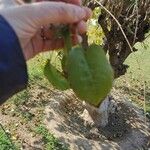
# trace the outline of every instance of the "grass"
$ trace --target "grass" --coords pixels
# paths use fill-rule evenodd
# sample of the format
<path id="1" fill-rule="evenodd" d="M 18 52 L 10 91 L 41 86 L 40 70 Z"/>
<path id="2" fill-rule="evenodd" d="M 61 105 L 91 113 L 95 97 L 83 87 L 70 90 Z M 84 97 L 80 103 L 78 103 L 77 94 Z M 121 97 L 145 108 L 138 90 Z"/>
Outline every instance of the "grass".
<path id="1" fill-rule="evenodd" d="M 0 150 L 17 150 L 17 148 L 15 146 L 15 144 L 14 146 L 12 142 L 11 144 L 11 140 L 7 133 L 4 131 L 2 126 L 0 126 Z"/>
<path id="2" fill-rule="evenodd" d="M 138 51 L 131 54 L 125 62 L 127 64 L 130 66 L 126 74 L 118 79 L 116 80 L 115 87 L 120 89 L 124 91 L 124 92 L 128 97 L 130 99 L 136 103 L 142 108 L 143 108 L 144 102 L 143 104 L 144 99 L 144 95 L 145 96 L 146 106 L 146 110 L 149 114 L 150 112 L 150 72 L 149 62 L 150 58 L 150 38 L 147 38 L 144 43 L 138 43 L 134 46 L 138 49 Z M 145 94 L 144 93 L 144 87 L 145 89 Z"/>
<path id="3" fill-rule="evenodd" d="M 44 150 L 68 150 L 68 148 L 61 143 L 60 142 L 57 138 L 56 138 L 50 133 L 49 132 L 45 127 L 44 125 L 39 125 L 35 130 L 36 133 L 41 135 L 45 145 Z"/>
<path id="4" fill-rule="evenodd" d="M 23 90 L 23 91 L 19 93 L 13 97 L 13 103 L 17 106 L 22 105 L 26 102 L 27 102 L 30 96 L 28 91 L 27 90 Z"/>
<path id="5" fill-rule="evenodd" d="M 139 49 L 138 50 L 138 51 L 133 54 L 131 54 L 128 58 L 125 63 L 129 64 L 130 66 L 129 70 L 128 68 L 128 73 L 126 74 L 132 74 L 132 78 L 134 78 L 141 81 L 145 81 L 149 82 L 150 80 L 150 68 L 149 64 L 150 56 L 150 38 L 146 40 L 145 41 L 145 42 L 141 44 L 142 43 L 138 43 L 134 46 Z"/>
<path id="6" fill-rule="evenodd" d="M 47 54 L 37 56 L 37 57 L 33 59 L 28 62 L 29 84 L 29 87 L 13 96 L 5 105 L 7 108 L 4 107 L 4 111 L 2 108 L 2 113 L 4 113 L 6 115 L 14 116 L 19 118 L 22 123 L 27 124 L 33 120 L 33 126 L 37 126 L 34 123 L 38 123 L 40 124 L 43 120 L 43 110 L 42 108 L 44 105 L 45 104 L 41 105 L 42 101 L 42 100 L 38 103 L 35 104 L 38 110 L 41 111 L 36 117 L 29 111 L 24 111 L 22 110 L 22 106 L 26 106 L 26 104 L 31 105 L 32 101 L 30 104 L 30 99 L 34 96 L 31 90 L 34 86 L 45 87 L 51 87 L 51 85 L 44 76 L 43 72 L 43 68 L 47 58 L 49 57 L 49 53 L 45 53 Z M 56 138 L 55 138 L 53 134 L 49 133 L 49 132 L 45 127 L 44 125 L 41 125 L 37 127 L 35 131 L 32 130 L 30 131 L 34 133 L 32 134 L 37 134 L 41 135 L 44 143 L 44 150 L 67 150 L 67 148 Z M 0 127 L 0 150 L 16 150 L 11 143 L 10 140 L 13 137 L 7 137 L 6 133 Z M 17 139 L 12 143 L 16 145 L 16 144 L 20 143 L 19 148 L 21 145 L 21 141 Z M 11 130 L 10 131 L 13 135 L 13 130 Z M 12 113 L 12 109 L 14 110 Z M 11 128 L 10 126 L 7 128 Z M 52 58 L 55 59 L 55 57 Z M 30 127 L 30 125 L 27 126 Z"/>
<path id="7" fill-rule="evenodd" d="M 145 45 L 143 46 L 142 44 L 138 43 L 136 46 L 139 50 L 133 54 L 131 54 L 128 58 L 125 63 L 129 65 L 130 67 L 125 75 L 116 80 L 115 84 L 115 88 L 122 90 L 127 97 L 139 105 L 139 107 L 143 108 L 144 92 L 143 87 L 144 89 L 144 82 L 145 80 L 146 94 L 145 92 L 146 104 L 146 111 L 150 113 L 150 69 L 149 65 L 150 55 L 150 46 L 149 44 L 150 38 L 145 41 Z M 50 55 L 46 53 L 47 54 L 41 55 L 33 59 L 28 62 L 29 82 L 29 87 L 30 85 L 34 86 L 39 85 L 45 87 L 49 87 L 51 86 L 45 78 L 43 74 L 43 68 L 46 60 Z M 44 125 L 40 125 L 36 128 L 35 133 L 41 135 L 44 142 L 44 149 L 47 150 L 67 150 L 67 148 L 62 144 L 60 142 L 57 138 L 54 137 L 54 135 L 48 132 Z M 25 103 L 27 103 L 32 97 L 32 95 L 29 90 L 24 90 L 12 98 L 8 103 L 14 104 L 18 108 Z M 10 141 L 3 130 L 0 127 L 0 150 L 14 150 Z M 22 111 L 19 111 L 15 113 L 20 113 L 20 116 L 28 121 L 26 122 L 31 121 L 34 116 L 29 112 L 23 113 L 20 112 Z M 56 58 L 57 57 L 53 57 L 54 62 Z M 10 107 L 7 111 L 8 113 L 9 111 Z M 138 64 L 137 62 L 138 59 Z"/>

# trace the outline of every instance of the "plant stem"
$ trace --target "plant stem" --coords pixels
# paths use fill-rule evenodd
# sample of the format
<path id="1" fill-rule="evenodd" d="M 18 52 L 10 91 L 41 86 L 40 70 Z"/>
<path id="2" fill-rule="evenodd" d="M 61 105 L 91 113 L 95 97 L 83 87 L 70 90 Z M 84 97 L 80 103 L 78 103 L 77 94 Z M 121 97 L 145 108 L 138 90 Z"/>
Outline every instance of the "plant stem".
<path id="1" fill-rule="evenodd" d="M 66 26 L 64 26 L 62 30 L 63 30 L 62 33 L 63 31 L 64 43 L 64 47 L 65 45 L 64 49 L 65 55 L 67 55 L 69 51 L 70 51 L 72 47 L 72 43 L 71 38 L 70 29 L 68 25 Z"/>

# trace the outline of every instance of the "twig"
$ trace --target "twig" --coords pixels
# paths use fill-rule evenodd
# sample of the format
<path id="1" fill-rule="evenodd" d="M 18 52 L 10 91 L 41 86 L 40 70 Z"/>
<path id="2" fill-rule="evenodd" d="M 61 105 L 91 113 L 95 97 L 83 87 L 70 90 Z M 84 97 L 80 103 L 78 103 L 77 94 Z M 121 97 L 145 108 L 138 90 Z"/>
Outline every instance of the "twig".
<path id="1" fill-rule="evenodd" d="M 144 117 L 145 121 L 144 119 L 145 123 L 146 126 L 146 89 L 145 80 L 144 82 L 143 88 L 144 92 L 143 90 L 144 98 L 144 102 L 143 106 L 144 110 Z"/>
<path id="2" fill-rule="evenodd" d="M 136 0 L 135 4 L 136 6 L 136 12 L 137 16 L 136 21 L 136 25 L 134 35 L 134 39 L 132 44 L 134 44 L 136 40 L 136 37 L 138 29 L 139 17 L 138 4 L 138 0 Z"/>
<path id="3" fill-rule="evenodd" d="M 150 35 L 149 33 L 145 38 L 145 39 L 149 37 Z"/>

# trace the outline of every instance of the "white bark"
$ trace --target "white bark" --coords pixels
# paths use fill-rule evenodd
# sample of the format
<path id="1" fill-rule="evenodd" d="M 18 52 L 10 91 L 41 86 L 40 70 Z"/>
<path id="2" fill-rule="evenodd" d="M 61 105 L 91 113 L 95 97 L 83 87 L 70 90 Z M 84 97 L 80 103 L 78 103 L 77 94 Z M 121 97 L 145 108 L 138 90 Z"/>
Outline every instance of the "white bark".
<path id="1" fill-rule="evenodd" d="M 88 113 L 97 127 L 105 127 L 108 123 L 108 119 L 110 114 L 113 113 L 114 113 L 114 112 L 116 108 L 116 104 L 112 99 L 111 101 L 109 96 L 107 96 L 104 100 L 99 107 L 100 108 L 96 108 L 88 104 L 85 104 L 85 107 L 88 112 Z"/>

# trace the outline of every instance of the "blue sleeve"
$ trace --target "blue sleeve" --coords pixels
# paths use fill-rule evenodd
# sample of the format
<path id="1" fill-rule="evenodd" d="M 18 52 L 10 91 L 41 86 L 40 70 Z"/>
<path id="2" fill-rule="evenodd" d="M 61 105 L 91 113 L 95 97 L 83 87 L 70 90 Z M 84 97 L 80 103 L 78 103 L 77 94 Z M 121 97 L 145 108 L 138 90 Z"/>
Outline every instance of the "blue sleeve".
<path id="1" fill-rule="evenodd" d="M 27 69 L 26 64 L 22 51 L 19 41 L 13 29 L 12 28 L 1 15 L 0 17 L 0 104 L 4 103 L 6 100 L 16 93 L 20 91 L 25 88 L 26 88 L 28 79 L 27 73 Z"/>

